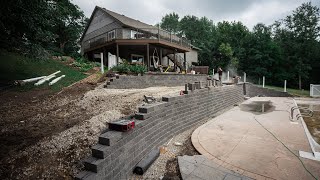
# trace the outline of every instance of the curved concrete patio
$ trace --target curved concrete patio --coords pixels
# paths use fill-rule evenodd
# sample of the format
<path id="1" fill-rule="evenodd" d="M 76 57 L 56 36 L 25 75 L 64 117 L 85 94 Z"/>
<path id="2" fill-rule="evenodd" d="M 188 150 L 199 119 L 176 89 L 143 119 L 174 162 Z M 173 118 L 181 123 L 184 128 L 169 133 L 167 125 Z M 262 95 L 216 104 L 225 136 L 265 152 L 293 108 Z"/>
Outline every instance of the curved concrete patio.
<path id="1" fill-rule="evenodd" d="M 302 158 L 300 158 L 304 165 L 313 175 L 307 172 L 303 165 L 296 156 L 299 156 L 299 151 L 311 152 L 311 150 L 301 122 L 292 122 L 289 117 L 290 108 L 294 106 L 293 98 L 282 98 L 256 97 L 248 100 L 227 112 L 209 121 L 194 131 L 192 135 L 192 142 L 197 151 L 212 161 L 219 166 L 226 168 L 241 175 L 257 179 L 309 179 L 320 178 L 320 162 Z M 255 112 L 257 109 L 250 105 L 254 102 L 258 101 L 271 102 L 271 107 L 265 107 L 265 113 Z M 295 154 L 293 154 L 284 146 L 286 146 Z"/>

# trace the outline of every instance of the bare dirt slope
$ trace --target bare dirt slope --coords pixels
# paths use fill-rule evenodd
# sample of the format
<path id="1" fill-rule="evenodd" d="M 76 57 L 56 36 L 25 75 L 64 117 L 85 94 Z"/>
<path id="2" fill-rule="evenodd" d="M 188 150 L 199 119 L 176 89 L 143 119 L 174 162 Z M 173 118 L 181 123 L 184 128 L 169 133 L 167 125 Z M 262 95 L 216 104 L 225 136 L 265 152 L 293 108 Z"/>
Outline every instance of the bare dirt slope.
<path id="1" fill-rule="evenodd" d="M 1 142 L 0 151 L 0 179 L 73 179 L 73 177 L 82 167 L 80 160 L 86 157 L 90 154 L 90 148 L 98 140 L 97 136 L 106 128 L 106 122 L 112 121 L 126 115 L 132 114 L 137 110 L 137 106 L 141 104 L 143 99 L 143 95 L 150 95 L 159 98 L 162 96 L 170 94 L 178 94 L 184 87 L 156 87 L 144 89 L 132 89 L 128 90 L 110 89 L 106 89 L 101 85 L 95 87 L 86 83 L 79 83 L 69 88 L 58 94 L 51 94 L 45 90 L 22 93 L 10 92 L 0 94 L 0 138 Z"/>

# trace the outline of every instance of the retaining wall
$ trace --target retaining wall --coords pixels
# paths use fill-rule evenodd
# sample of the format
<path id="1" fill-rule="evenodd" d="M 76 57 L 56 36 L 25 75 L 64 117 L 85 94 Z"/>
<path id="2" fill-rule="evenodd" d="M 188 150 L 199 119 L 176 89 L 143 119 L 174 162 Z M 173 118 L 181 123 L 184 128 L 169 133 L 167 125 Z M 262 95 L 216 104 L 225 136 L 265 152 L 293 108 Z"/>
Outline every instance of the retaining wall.
<path id="1" fill-rule="evenodd" d="M 117 89 L 130 89 L 132 88 L 139 89 L 158 86 L 183 86 L 187 83 L 191 83 L 199 81 L 204 81 L 204 83 L 207 79 L 207 75 L 199 74 L 194 75 L 188 74 L 176 74 L 158 73 L 155 73 L 151 74 L 146 74 L 142 76 L 126 76 L 120 75 L 118 79 L 116 78 L 111 79 L 111 82 L 107 82 L 106 88 Z"/>
<path id="2" fill-rule="evenodd" d="M 92 147 L 92 156 L 84 160 L 85 170 L 77 175 L 75 179 L 115 179 L 128 179 L 132 173 L 133 169 L 138 162 L 153 149 L 162 145 L 169 139 L 175 135 L 180 133 L 190 128 L 199 121 L 208 118 L 212 117 L 218 112 L 226 108 L 243 101 L 243 85 L 230 85 L 232 86 L 215 87 L 197 89 L 192 92 L 190 91 L 185 95 L 170 97 L 163 97 L 161 102 L 146 105 L 139 108 L 139 113 L 135 114 L 136 122 L 136 127 L 132 130 L 128 132 L 124 132 L 108 131 L 100 135 L 98 144 Z"/>
<path id="3" fill-rule="evenodd" d="M 245 90 L 245 95 L 251 97 L 259 96 L 274 97 L 292 97 L 292 95 L 291 95 L 286 92 L 276 91 L 271 89 L 259 87 L 250 83 L 245 83 L 245 87 L 244 92 Z"/>

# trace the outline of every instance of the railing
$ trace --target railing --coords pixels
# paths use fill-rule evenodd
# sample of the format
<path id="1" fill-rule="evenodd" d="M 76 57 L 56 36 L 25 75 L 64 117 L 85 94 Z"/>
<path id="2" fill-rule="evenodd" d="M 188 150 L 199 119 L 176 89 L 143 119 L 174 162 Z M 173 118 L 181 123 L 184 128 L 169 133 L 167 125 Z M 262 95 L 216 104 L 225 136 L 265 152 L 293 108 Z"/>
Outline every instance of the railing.
<path id="1" fill-rule="evenodd" d="M 312 110 L 306 107 L 302 107 L 296 106 L 294 107 L 291 108 L 291 112 L 290 116 L 292 121 L 294 119 L 293 114 L 294 116 L 294 110 L 302 109 L 301 110 L 303 111 L 301 112 L 300 113 L 296 115 L 297 120 L 301 117 L 312 117 L 314 113 Z"/>
<path id="2" fill-rule="evenodd" d="M 115 39 L 149 39 L 168 42 L 177 45 L 188 48 L 191 48 L 191 43 L 188 39 L 181 37 L 179 37 L 176 35 L 161 29 L 157 28 L 151 28 L 133 29 L 119 28 L 101 34 L 93 38 L 86 40 L 82 45 L 84 49 L 87 49 L 95 47 L 111 41 Z M 111 32 L 114 31 L 114 36 L 110 36 L 109 32 Z"/>

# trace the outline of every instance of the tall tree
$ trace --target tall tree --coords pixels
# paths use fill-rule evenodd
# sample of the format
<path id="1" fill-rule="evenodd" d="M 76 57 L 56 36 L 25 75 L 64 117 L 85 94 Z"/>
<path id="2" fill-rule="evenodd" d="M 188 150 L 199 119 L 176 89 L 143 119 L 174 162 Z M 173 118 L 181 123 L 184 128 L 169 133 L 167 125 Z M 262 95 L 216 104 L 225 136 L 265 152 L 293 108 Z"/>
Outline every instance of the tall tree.
<path id="1" fill-rule="evenodd" d="M 312 61 L 320 58 L 314 56 L 318 50 L 314 47 L 317 47 L 320 29 L 319 23 L 320 17 L 320 12 L 318 7 L 314 6 L 309 2 L 308 3 L 304 3 L 294 11 L 292 15 L 287 16 L 282 22 L 277 22 L 275 39 L 280 43 L 282 47 L 287 60 L 291 64 L 291 68 L 295 73 L 294 77 L 298 80 L 299 89 L 303 88 L 302 87 L 302 81 L 310 81 L 309 75 L 312 69 Z"/>
<path id="2" fill-rule="evenodd" d="M 163 17 L 160 24 L 161 28 L 173 33 L 176 34 L 179 32 L 179 15 L 173 12 L 174 13 L 167 14 Z"/>
<path id="3" fill-rule="evenodd" d="M 45 54 L 48 55 L 46 50 L 59 51 L 63 54 L 70 54 L 78 51 L 79 47 L 77 46 L 77 42 L 83 29 L 86 19 L 83 13 L 79 8 L 79 7 L 71 3 L 70 0 L 53 0 L 49 1 L 45 0 L 31 0 L 27 1 L 21 0 L 15 1 L 4 1 L 0 10 L 0 48 L 3 48 L 12 51 L 12 50 L 21 52 L 31 56 L 41 57 Z"/>
<path id="4" fill-rule="evenodd" d="M 64 54 L 69 54 L 73 52 L 76 52 L 79 48 L 77 44 L 78 40 L 82 33 L 86 23 L 86 18 L 83 13 L 79 8 L 78 6 L 73 4 L 68 0 L 58 0 L 60 1 L 56 1 L 55 6 L 52 11 L 53 11 L 55 15 L 53 18 L 53 31 L 56 36 L 55 41 L 56 47 L 59 47 L 61 53 Z"/>

